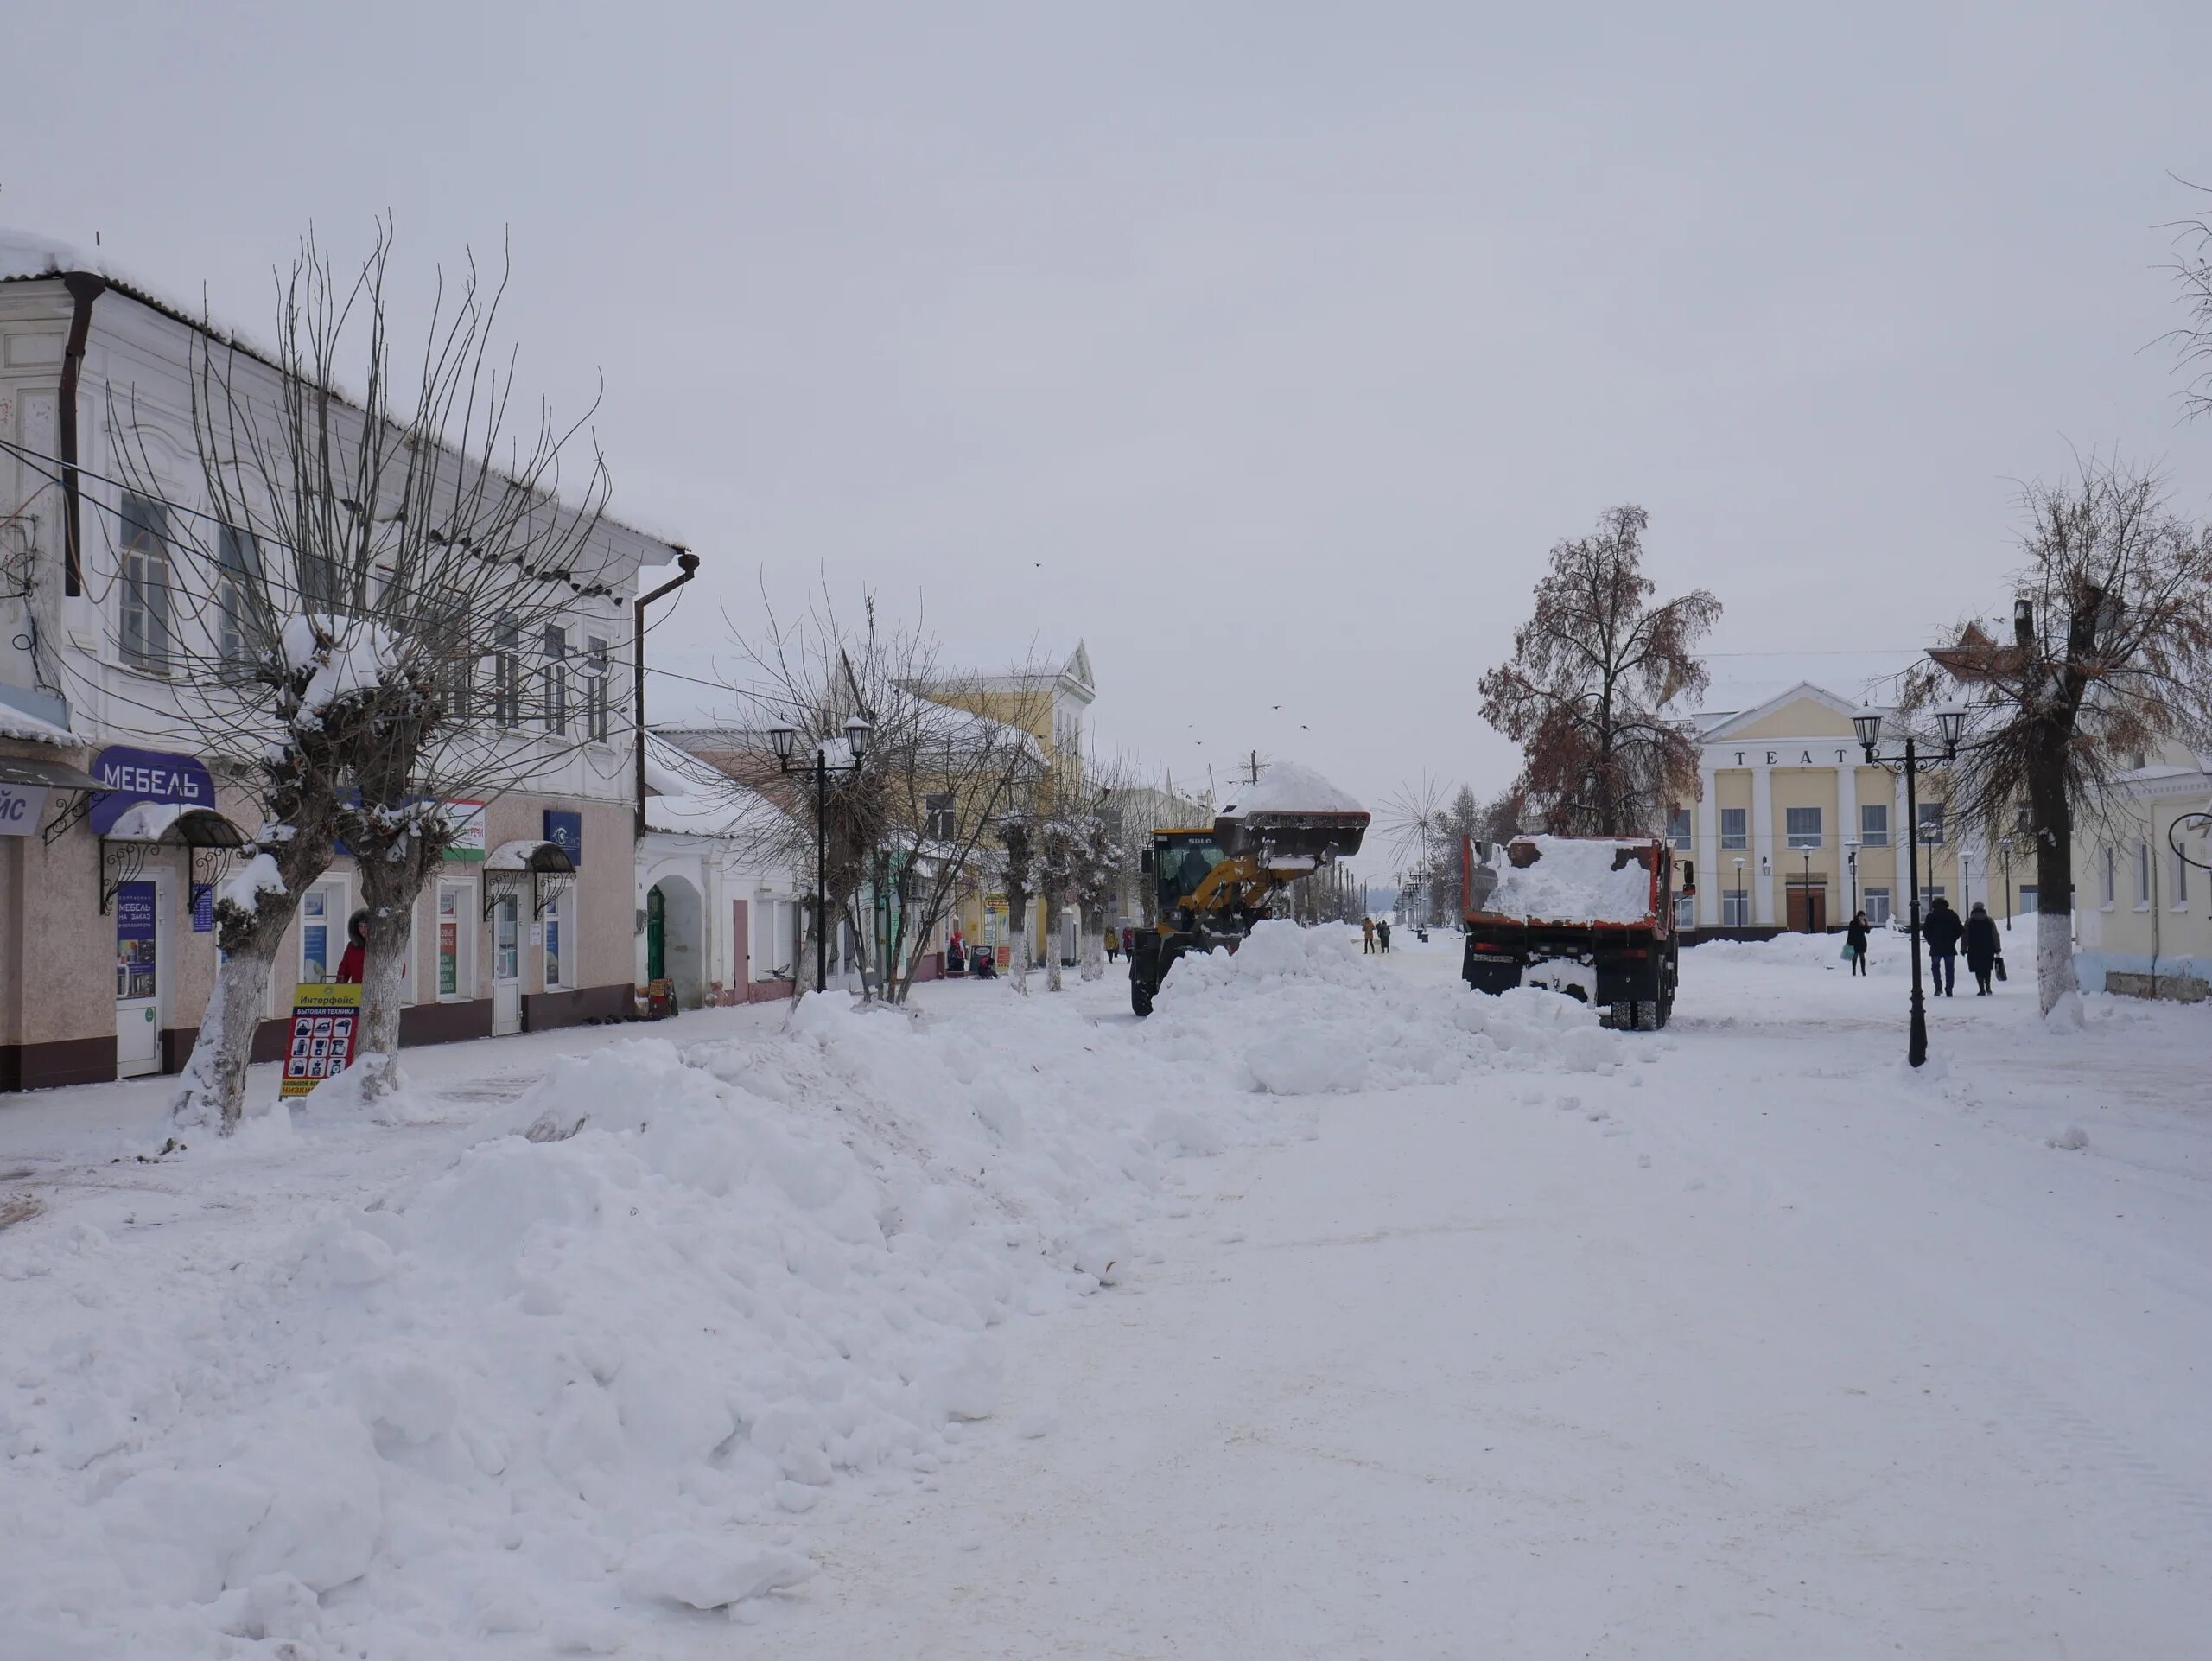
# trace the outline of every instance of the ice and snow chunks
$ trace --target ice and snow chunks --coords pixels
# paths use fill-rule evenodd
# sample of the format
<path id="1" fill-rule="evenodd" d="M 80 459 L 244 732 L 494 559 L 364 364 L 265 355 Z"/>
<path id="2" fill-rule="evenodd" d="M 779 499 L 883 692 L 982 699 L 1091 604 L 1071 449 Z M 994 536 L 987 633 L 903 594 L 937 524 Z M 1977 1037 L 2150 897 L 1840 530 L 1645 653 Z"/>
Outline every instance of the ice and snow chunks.
<path id="1" fill-rule="evenodd" d="M 1193 1068 L 1224 1069 L 1242 1089 L 1279 1096 L 1312 1096 L 1451 1082 L 1507 1065 L 1590 1071 L 1611 1064 L 1618 1054 L 1617 1039 L 1599 1028 L 1595 1013 L 1581 1002 L 1535 989 L 1517 989 L 1497 998 L 1475 996 L 1456 983 L 1432 986 L 1379 971 L 1347 931 L 1263 921 L 1236 953 L 1195 954 L 1177 960 L 1143 1031 L 1147 1041 Z"/>
<path id="2" fill-rule="evenodd" d="M 1632 856 L 1616 870 L 1613 864 L 1621 848 L 1647 851 L 1651 844 L 1532 835 L 1515 840 L 1532 846 L 1536 856 L 1527 866 L 1516 866 L 1509 860 L 1497 865 L 1498 881 L 1486 905 L 1486 913 L 1497 916 L 1556 921 L 1633 923 L 1651 914 L 1652 874 L 1649 866 Z"/>

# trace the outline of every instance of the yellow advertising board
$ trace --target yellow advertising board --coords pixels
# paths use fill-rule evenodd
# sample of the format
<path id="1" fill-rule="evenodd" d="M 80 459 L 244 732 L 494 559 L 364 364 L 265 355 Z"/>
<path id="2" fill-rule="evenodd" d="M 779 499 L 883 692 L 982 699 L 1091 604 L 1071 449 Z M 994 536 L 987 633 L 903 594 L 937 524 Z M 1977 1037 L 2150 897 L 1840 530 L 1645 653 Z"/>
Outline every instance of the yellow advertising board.
<path id="1" fill-rule="evenodd" d="M 357 983 L 308 983 L 296 986 L 280 1099 L 308 1095 L 321 1080 L 342 1073 L 353 1059 L 359 1031 L 363 987 Z"/>

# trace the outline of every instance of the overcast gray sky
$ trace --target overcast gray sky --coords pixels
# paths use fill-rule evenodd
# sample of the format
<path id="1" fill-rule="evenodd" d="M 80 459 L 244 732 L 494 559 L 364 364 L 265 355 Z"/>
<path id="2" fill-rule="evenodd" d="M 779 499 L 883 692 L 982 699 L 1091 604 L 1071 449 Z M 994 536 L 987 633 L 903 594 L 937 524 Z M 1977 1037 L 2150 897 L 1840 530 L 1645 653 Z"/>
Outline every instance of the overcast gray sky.
<path id="1" fill-rule="evenodd" d="M 270 273 L 309 219 L 349 250 L 388 207 L 413 270 L 512 232 L 524 384 L 574 409 L 606 373 L 600 425 L 622 514 L 696 545 L 707 568 L 667 639 L 708 644 L 722 630 L 715 594 L 747 619 L 760 581 L 795 600 L 819 570 L 841 595 L 870 583 L 977 655 L 1087 639 L 1098 676 L 1100 737 L 1187 776 L 1254 745 L 1307 760 L 1373 802 L 1422 770 L 1495 790 L 1514 760 L 1474 712 L 1473 679 L 1503 652 L 1548 546 L 1624 500 L 1645 505 L 1662 590 L 1704 583 L 1726 602 L 1716 650 L 1910 646 L 1963 610 L 2000 604 L 2021 478 L 2063 474 L 2076 448 L 2164 460 L 2191 512 L 2212 493 L 2212 429 L 2178 426 L 2171 353 L 2151 343 L 2177 320 L 2161 224 L 2194 207 L 2171 172 L 2212 180 L 2212 9 L 2201 4 L 1615 5 L 518 5 L 21 7 L 6 26 L 12 81 L 0 118 L 0 221 L 105 249 L 143 280 L 267 334 Z"/>

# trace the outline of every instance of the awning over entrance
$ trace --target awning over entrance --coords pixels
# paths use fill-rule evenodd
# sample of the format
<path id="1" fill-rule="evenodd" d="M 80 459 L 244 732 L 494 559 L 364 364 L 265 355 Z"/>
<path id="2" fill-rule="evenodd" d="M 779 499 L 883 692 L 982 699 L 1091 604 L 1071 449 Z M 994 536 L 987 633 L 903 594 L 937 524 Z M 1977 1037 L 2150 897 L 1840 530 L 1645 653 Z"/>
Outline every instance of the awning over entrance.
<path id="1" fill-rule="evenodd" d="M 556 842 L 526 838 L 504 843 L 491 852 L 485 862 L 487 871 L 520 871 L 547 875 L 569 875 L 575 869 L 569 854 Z"/>
<path id="2" fill-rule="evenodd" d="M 0 784 L 82 792 L 98 791 L 105 788 L 99 781 L 82 770 L 64 763 L 18 757 L 0 756 Z"/>
<path id="3" fill-rule="evenodd" d="M 245 846 L 250 840 L 236 824 L 215 811 L 179 803 L 141 802 L 124 811 L 106 832 L 106 839 L 196 849 L 233 849 Z"/>

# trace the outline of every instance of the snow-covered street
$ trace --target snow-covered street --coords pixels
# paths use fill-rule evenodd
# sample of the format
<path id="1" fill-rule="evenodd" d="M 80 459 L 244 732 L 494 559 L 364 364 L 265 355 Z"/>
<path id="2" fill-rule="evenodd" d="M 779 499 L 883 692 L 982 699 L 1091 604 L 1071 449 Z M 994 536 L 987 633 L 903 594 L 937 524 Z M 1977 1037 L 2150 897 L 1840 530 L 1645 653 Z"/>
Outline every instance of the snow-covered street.
<path id="1" fill-rule="evenodd" d="M 1019 1000 L 1005 986 L 930 986 L 923 1018 L 708 1011 L 651 1034 L 576 1032 L 410 1054 L 416 1124 L 356 1126 L 313 1114 L 213 1159 L 105 1164 L 156 1133 L 145 1086 L 58 1093 L 0 1111 L 0 1278 L 10 1332 L 0 1392 L 6 1604 L 29 1614 L 0 1655 L 848 1657 L 2185 1657 L 2212 1627 L 2211 1010 L 2093 1000 L 2086 1034 L 2044 1035 L 2028 988 L 1931 1003 L 1933 1065 L 1904 1070 L 1902 942 L 1878 939 L 1872 978 L 1847 978 L 1827 937 L 1689 951 L 1673 1028 L 1615 1035 L 1548 994 L 1478 1002 L 1458 986 L 1452 936 L 1380 958 L 1319 935 L 1178 968 L 1149 1023 L 1129 1018 L 1121 978 Z M 228 1467 L 259 1430 L 345 1499 L 316 1511 L 265 1458 Z M 698 1612 L 747 1575 L 785 1589 Z M 741 1145 L 716 1129 L 729 1114 L 760 1117 Z"/>

